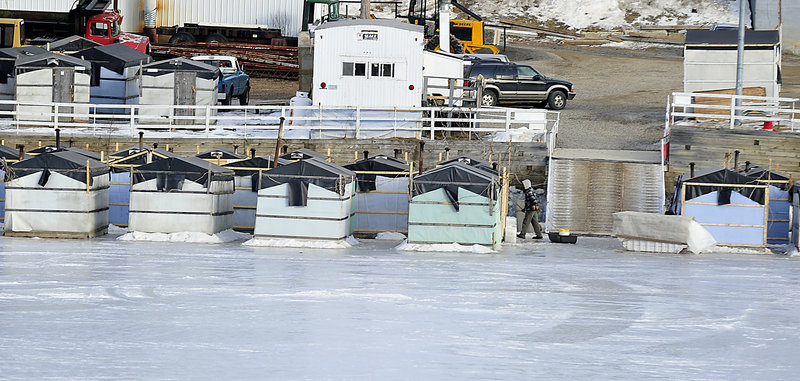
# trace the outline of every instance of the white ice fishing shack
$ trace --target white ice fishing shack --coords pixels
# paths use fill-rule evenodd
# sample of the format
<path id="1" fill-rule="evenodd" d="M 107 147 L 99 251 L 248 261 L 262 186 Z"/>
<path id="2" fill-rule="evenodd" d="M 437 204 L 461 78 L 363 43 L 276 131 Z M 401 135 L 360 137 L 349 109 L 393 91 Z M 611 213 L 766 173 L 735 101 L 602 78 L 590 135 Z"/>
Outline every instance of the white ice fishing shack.
<path id="1" fill-rule="evenodd" d="M 91 63 L 77 58 L 56 53 L 43 53 L 32 56 L 19 56 L 15 62 L 16 100 L 21 103 L 17 106 L 17 120 L 24 122 L 52 121 L 53 106 L 40 104 L 44 103 L 71 103 L 71 106 L 59 106 L 59 114 L 68 114 L 72 113 L 88 115 L 90 99 L 90 87 Z M 61 116 L 60 120 L 66 122 L 85 120 L 89 117 L 83 117 Z"/>
<path id="2" fill-rule="evenodd" d="M 409 108 L 421 106 L 423 82 L 423 48 L 424 44 L 423 27 L 392 20 L 366 19 L 356 19 L 324 23 L 314 31 L 314 65 L 312 98 L 315 105 L 330 106 L 387 107 Z"/>

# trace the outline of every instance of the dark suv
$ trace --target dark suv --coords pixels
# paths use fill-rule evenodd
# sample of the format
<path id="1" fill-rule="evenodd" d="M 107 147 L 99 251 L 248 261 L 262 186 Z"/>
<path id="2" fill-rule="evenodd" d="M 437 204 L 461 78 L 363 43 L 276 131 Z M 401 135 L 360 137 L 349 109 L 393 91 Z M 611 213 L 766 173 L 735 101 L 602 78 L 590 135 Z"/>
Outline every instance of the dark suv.
<path id="1" fill-rule="evenodd" d="M 485 83 L 481 101 L 484 106 L 493 106 L 499 103 L 533 103 L 542 105 L 547 104 L 552 110 L 560 110 L 564 108 L 567 102 L 575 97 L 575 93 L 572 83 L 562 80 L 543 76 L 530 66 L 521 64 L 492 61 L 480 61 L 474 63 L 466 68 L 465 77 L 476 79 L 480 76 L 484 77 Z"/>

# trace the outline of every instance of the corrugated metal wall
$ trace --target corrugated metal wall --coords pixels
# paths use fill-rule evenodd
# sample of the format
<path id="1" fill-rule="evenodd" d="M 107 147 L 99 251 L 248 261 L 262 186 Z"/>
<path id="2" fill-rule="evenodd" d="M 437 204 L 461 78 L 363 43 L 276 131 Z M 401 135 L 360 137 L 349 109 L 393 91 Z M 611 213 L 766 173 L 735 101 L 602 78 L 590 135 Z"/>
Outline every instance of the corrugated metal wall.
<path id="1" fill-rule="evenodd" d="M 271 28 L 281 28 L 283 35 L 296 37 L 301 28 L 303 1 L 299 0 L 157 0 L 157 26 L 172 26 L 187 23 L 246 24 L 253 25 L 266 25 Z M 0 0 L 0 8 L 5 9 L 31 10 L 57 12 L 68 12 L 73 4 L 73 0 Z M 143 27 L 143 0 L 118 0 L 118 6 L 123 16 L 122 30 L 127 32 L 140 33 Z"/>
<path id="2" fill-rule="evenodd" d="M 551 163 L 550 176 L 548 184 L 548 198 L 546 224 L 546 231 L 556 231 L 560 229 L 569 229 L 574 233 L 589 234 L 610 235 L 612 231 L 613 213 L 621 211 L 632 211 L 656 213 L 664 213 L 664 191 L 663 174 L 660 164 L 651 164 L 581 160 L 553 159 Z"/>

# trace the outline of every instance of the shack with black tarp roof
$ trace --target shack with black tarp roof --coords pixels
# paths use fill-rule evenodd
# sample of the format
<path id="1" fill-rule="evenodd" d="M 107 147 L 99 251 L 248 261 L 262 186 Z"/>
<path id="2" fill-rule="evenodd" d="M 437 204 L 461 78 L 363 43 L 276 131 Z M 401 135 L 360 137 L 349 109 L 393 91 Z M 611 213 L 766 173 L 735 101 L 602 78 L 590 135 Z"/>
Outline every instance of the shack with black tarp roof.
<path id="1" fill-rule="evenodd" d="M 108 164 L 111 168 L 111 173 L 109 203 L 109 223 L 123 227 L 127 227 L 129 220 L 130 191 L 131 183 L 131 172 L 136 168 L 153 161 L 169 157 L 178 157 L 172 153 L 161 149 L 134 146 L 116 152 L 109 155 L 109 162 Z"/>
<path id="2" fill-rule="evenodd" d="M 206 116 L 211 117 L 215 115 L 215 111 L 202 107 L 181 108 L 175 109 L 173 115 L 171 105 L 206 106 L 212 106 L 216 104 L 217 98 L 217 89 L 220 73 L 219 68 L 200 62 L 181 57 L 168 60 L 155 62 L 143 66 L 141 76 L 141 91 L 139 101 L 140 105 L 150 105 L 140 109 L 140 122 L 146 124 L 186 125 L 195 124 L 205 124 Z"/>
<path id="3" fill-rule="evenodd" d="M 479 168 L 467 165 L 459 161 L 453 162 L 424 172 L 420 175 L 412 178 L 411 192 L 412 196 L 409 208 L 408 225 L 408 243 L 425 244 L 444 244 L 455 243 L 467 245 L 477 244 L 495 247 L 502 241 L 502 209 L 500 200 L 501 188 L 498 176 Z"/>
<path id="4" fill-rule="evenodd" d="M 36 105 L 36 103 L 67 103 L 72 105 L 58 107 L 59 114 L 65 114 L 72 113 L 86 115 L 75 117 L 60 116 L 59 120 L 63 122 L 84 121 L 88 120 L 90 96 L 91 64 L 81 59 L 60 54 L 48 52 L 31 56 L 19 57 L 15 62 L 15 77 L 16 81 L 15 98 L 18 103 L 16 116 L 17 120 L 25 122 L 53 122 L 54 107 L 49 105 Z"/>
<path id="5" fill-rule="evenodd" d="M 6 206 L 5 235 L 68 238 L 89 238 L 107 233 L 108 224 L 109 178 L 109 167 L 103 163 L 71 151 L 64 150 L 44 153 L 10 165 L 5 175 L 6 185 Z"/>
<path id="6" fill-rule="evenodd" d="M 97 104 L 138 105 L 140 93 L 140 75 L 142 66 L 150 63 L 151 59 L 148 55 L 122 44 L 111 44 L 98 46 L 76 52 L 72 56 L 88 61 L 92 66 L 92 78 L 90 90 L 90 103 Z M 130 109 L 122 108 L 97 108 L 98 113 L 115 113 L 130 114 Z"/>
<path id="7" fill-rule="evenodd" d="M 281 166 L 266 172 L 253 175 L 253 183 L 259 190 L 254 235 L 256 239 L 342 240 L 352 233 L 351 223 L 352 199 L 355 189 L 355 173 L 337 165 L 313 158 L 309 158 Z"/>
<path id="8" fill-rule="evenodd" d="M 234 177 L 233 171 L 195 157 L 177 157 L 173 156 L 154 161 L 132 170 L 129 213 L 129 231 L 156 233 L 197 232 L 208 234 L 213 234 L 232 228 Z"/>

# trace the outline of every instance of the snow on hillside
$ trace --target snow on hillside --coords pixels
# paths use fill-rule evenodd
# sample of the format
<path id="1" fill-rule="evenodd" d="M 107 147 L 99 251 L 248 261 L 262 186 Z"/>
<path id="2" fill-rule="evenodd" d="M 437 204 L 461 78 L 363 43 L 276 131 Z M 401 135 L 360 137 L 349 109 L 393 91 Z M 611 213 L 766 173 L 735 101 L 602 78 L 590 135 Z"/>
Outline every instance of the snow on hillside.
<path id="1" fill-rule="evenodd" d="M 738 23 L 738 0 L 732 0 L 460 0 L 468 8 L 490 21 L 495 22 L 501 19 L 530 19 L 540 23 L 553 22 L 563 24 L 573 29 L 585 29 L 590 28 L 611 29 L 626 26 L 648 24 L 674 24 L 707 25 L 718 23 Z M 402 6 L 401 14 L 406 15 L 407 1 Z M 393 12 L 393 8 L 385 7 L 384 12 Z M 433 5 L 433 0 L 429 0 L 429 10 Z"/>

